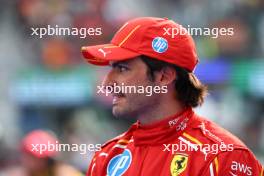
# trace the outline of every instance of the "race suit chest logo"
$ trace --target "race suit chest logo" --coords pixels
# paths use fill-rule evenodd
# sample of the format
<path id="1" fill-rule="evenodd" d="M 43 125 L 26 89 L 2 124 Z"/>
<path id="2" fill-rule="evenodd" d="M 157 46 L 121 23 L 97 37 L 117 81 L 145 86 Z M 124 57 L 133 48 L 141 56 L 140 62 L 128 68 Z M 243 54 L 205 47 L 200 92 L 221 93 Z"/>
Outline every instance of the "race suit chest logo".
<path id="1" fill-rule="evenodd" d="M 171 163 L 170 168 L 171 176 L 178 176 L 186 169 L 188 161 L 188 156 L 185 154 L 176 154 L 172 160 Z"/>
<path id="2" fill-rule="evenodd" d="M 153 39 L 152 43 L 152 47 L 154 51 L 160 53 L 164 53 L 168 48 L 168 44 L 167 40 L 161 37 L 157 37 Z"/>
<path id="3" fill-rule="evenodd" d="M 131 150 L 125 149 L 123 153 L 117 155 L 110 160 L 107 167 L 107 176 L 122 176 L 127 170 L 131 164 L 132 160 L 132 155 L 130 151 Z"/>

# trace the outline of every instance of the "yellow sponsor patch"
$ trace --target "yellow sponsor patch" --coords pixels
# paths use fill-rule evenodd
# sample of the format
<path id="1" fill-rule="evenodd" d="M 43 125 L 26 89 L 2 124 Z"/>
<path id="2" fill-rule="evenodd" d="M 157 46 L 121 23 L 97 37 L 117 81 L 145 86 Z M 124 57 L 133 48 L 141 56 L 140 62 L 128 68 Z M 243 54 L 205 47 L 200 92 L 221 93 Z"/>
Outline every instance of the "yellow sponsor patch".
<path id="1" fill-rule="evenodd" d="M 184 154 L 176 154 L 173 158 L 171 162 L 170 168 L 171 176 L 178 176 L 186 169 L 188 162 L 188 155 Z"/>

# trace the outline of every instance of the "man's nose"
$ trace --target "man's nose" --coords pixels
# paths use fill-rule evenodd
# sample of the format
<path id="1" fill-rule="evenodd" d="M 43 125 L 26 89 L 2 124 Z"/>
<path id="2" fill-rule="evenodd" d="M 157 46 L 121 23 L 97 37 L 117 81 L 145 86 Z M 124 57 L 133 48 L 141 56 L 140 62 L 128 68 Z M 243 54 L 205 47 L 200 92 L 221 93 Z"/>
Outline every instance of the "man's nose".
<path id="1" fill-rule="evenodd" d="M 113 76 L 113 73 L 110 71 L 105 77 L 102 83 L 102 87 L 103 86 L 105 90 L 108 90 L 114 87 L 115 82 L 116 83 Z"/>

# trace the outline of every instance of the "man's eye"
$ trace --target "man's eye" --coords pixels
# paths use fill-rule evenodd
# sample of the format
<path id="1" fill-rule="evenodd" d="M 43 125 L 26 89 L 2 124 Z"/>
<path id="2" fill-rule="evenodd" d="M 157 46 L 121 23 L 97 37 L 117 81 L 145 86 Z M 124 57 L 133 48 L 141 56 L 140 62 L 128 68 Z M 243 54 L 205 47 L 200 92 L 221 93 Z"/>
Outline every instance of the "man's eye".
<path id="1" fill-rule="evenodd" d="M 128 68 L 124 66 L 120 65 L 116 68 L 118 68 L 118 71 L 123 72 L 128 70 Z"/>

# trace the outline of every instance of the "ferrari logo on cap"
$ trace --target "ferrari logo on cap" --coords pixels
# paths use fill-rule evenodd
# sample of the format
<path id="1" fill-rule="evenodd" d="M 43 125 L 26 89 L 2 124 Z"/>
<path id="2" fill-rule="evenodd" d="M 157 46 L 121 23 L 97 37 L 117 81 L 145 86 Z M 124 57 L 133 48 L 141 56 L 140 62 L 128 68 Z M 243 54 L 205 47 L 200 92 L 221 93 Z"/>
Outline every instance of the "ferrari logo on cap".
<path id="1" fill-rule="evenodd" d="M 176 154 L 173 158 L 171 162 L 170 168 L 171 176 L 178 176 L 186 169 L 188 161 L 188 155 L 184 154 Z"/>

